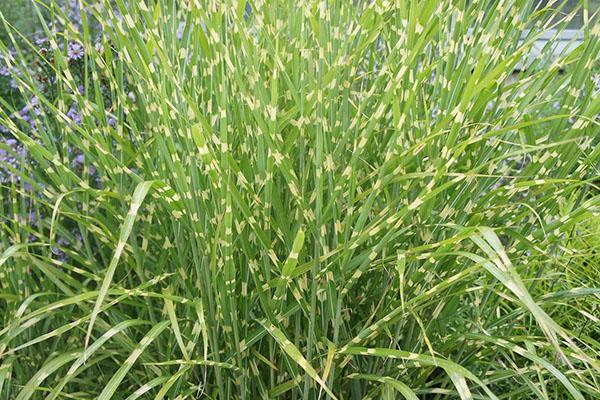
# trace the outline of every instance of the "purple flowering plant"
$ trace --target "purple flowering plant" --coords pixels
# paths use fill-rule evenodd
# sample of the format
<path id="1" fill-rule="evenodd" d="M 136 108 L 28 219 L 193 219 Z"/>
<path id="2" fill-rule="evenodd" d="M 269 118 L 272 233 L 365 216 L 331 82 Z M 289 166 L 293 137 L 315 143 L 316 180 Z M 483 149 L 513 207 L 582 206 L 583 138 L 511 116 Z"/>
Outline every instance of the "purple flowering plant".
<path id="1" fill-rule="evenodd" d="M 0 43 L 0 117 L 4 118 L 0 125 L 0 207 L 7 207 L 8 194 L 15 190 L 24 194 L 27 203 L 14 210 L 19 227 L 28 241 L 38 240 L 40 233 L 33 230 L 43 227 L 52 213 L 44 209 L 31 210 L 30 205 L 44 197 L 46 174 L 40 170 L 42 166 L 23 142 L 31 140 L 40 148 L 54 148 L 61 156 L 73 160 L 68 164 L 73 174 L 89 181 L 89 187 L 102 188 L 102 180 L 92 162 L 86 163 L 79 147 L 81 143 L 74 142 L 62 144 L 65 129 L 77 129 L 81 127 L 83 119 L 79 104 L 95 92 L 85 92 L 91 77 L 86 72 L 90 65 L 80 38 L 66 39 L 56 34 L 59 28 L 67 21 L 77 28 L 81 28 L 81 16 L 78 1 L 69 0 L 62 3 L 53 18 L 48 19 L 48 28 L 34 33 L 31 40 L 14 35 L 15 39 Z M 69 260 L 65 249 L 69 244 L 76 245 L 81 242 L 81 233 L 69 241 L 63 233 L 57 237 L 51 253 L 63 261 Z M 74 85 L 65 86 L 57 77 L 56 70 L 58 63 L 67 63 Z M 100 91 L 103 107 L 110 108 L 110 102 L 104 82 L 100 82 Z M 66 106 L 63 112 L 64 118 L 57 120 L 51 117 L 60 103 Z M 96 54 L 102 56 L 106 47 L 99 36 L 95 50 Z M 117 118 L 110 113 L 109 122 L 113 128 Z M 75 232 L 79 231 L 78 225 L 66 224 Z M 57 49 L 51 48 L 52 40 L 58 45 Z M 98 27 L 89 26 L 93 33 Z"/>

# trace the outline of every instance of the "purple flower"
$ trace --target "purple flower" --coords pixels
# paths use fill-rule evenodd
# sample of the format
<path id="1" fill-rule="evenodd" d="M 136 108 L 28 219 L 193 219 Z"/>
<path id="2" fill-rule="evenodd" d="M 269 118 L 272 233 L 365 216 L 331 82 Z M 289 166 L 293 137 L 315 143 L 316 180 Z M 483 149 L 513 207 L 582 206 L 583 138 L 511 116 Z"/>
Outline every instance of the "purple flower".
<path id="1" fill-rule="evenodd" d="M 15 169 L 18 168 L 19 162 L 18 157 L 23 157 L 23 149 L 14 138 L 6 138 L 0 137 L 0 143 L 3 142 L 4 146 L 0 148 L 0 182 L 6 182 L 11 181 L 15 178 L 10 171 L 11 168 Z"/>
<path id="2" fill-rule="evenodd" d="M 9 61 L 7 62 L 1 59 L 2 65 L 0 65 L 0 75 L 8 77 L 13 75 L 14 74 L 20 76 L 18 69 L 14 67 L 10 68 L 10 63 L 14 62 L 15 61 L 14 54 L 15 56 L 14 50 L 10 50 L 8 54 L 5 56 L 7 57 Z"/>
<path id="3" fill-rule="evenodd" d="M 36 39 L 35 42 L 36 45 L 41 46 L 49 42 L 48 38 L 44 37 L 43 37 Z"/>
<path id="4" fill-rule="evenodd" d="M 70 109 L 68 110 L 67 115 L 71 120 L 74 124 L 78 125 L 81 124 L 82 120 L 82 116 L 79 114 L 78 110 L 78 106 L 77 102 L 74 102 Z"/>
<path id="5" fill-rule="evenodd" d="M 131 91 L 130 92 L 129 91 L 127 95 L 133 103 L 134 102 L 136 101 L 136 95 Z"/>
<path id="6" fill-rule="evenodd" d="M 25 215 L 18 215 L 18 219 L 20 223 L 25 224 L 32 225 L 30 226 L 35 226 L 37 222 L 37 216 L 34 212 L 30 212 Z"/>
<path id="7" fill-rule="evenodd" d="M 79 167 L 83 165 L 85 161 L 85 157 L 83 154 L 79 154 L 74 158 L 72 163 L 74 167 Z"/>
<path id="8" fill-rule="evenodd" d="M 58 259 L 64 262 L 66 262 L 68 259 L 64 251 L 63 252 L 60 248 L 53 246 L 52 245 L 51 250 L 54 255 L 58 256 Z M 70 243 L 67 239 L 60 237 L 59 237 L 56 242 L 58 246 L 64 248 L 70 245 Z"/>
<path id="9" fill-rule="evenodd" d="M 600 91 L 600 74 L 595 74 L 592 78 L 592 80 L 594 84 L 595 88 L 596 91 Z"/>
<path id="10" fill-rule="evenodd" d="M 176 35 L 177 35 L 177 39 L 180 40 L 182 39 L 185 26 L 185 22 L 183 21 L 181 21 L 178 26 L 178 29 Z"/>
<path id="11" fill-rule="evenodd" d="M 37 96 L 34 96 L 19 112 L 16 117 L 19 117 L 25 122 L 29 124 L 32 128 L 36 129 L 36 123 L 33 115 L 38 116 L 42 114 L 42 110 L 39 104 L 39 100 Z"/>
<path id="12" fill-rule="evenodd" d="M 70 42 L 67 48 L 67 54 L 70 60 L 78 60 L 82 58 L 84 54 L 84 50 L 80 43 L 74 42 Z"/>
<path id="13" fill-rule="evenodd" d="M 65 1 L 62 1 L 62 8 L 66 13 L 70 22 L 77 26 L 81 26 L 81 21 L 80 8 L 77 0 L 69 0 Z"/>
<path id="14" fill-rule="evenodd" d="M 36 114 L 34 115 L 41 115 L 42 112 L 39 103 L 39 98 L 36 96 L 34 96 L 30 101 L 29 106 L 31 110 Z"/>
<path id="15" fill-rule="evenodd" d="M 45 46 L 49 44 L 49 39 L 46 37 L 40 37 L 35 40 L 35 43 L 42 52 L 47 52 L 49 47 Z"/>

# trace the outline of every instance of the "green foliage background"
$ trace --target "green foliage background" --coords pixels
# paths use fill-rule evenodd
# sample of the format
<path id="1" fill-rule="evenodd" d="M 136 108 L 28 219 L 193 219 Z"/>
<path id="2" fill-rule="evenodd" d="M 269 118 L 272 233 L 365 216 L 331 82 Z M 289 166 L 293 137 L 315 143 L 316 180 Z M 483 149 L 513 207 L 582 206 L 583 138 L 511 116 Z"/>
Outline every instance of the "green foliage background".
<path id="1" fill-rule="evenodd" d="M 564 30 L 571 22 L 554 5 L 534 9 L 535 1 L 251 1 L 251 13 L 243 1 L 117 1 L 100 0 L 80 3 L 87 10 L 75 24 L 57 1 L 27 3 L 42 30 L 55 20 L 57 32 L 44 31 L 50 41 L 41 47 L 28 40 L 28 23 L 2 6 L 1 60 L 19 73 L 16 89 L 0 99 L 0 124 L 7 129 L 1 148 L 2 184 L 0 188 L 0 396 L 5 399 L 112 398 L 232 399 L 507 398 L 583 399 L 600 397 L 599 267 L 599 231 L 600 101 L 597 78 L 600 30 L 591 2 L 579 2 L 589 15 L 582 29 L 584 39 L 572 52 L 553 56 L 552 41 L 526 69 L 518 67 L 545 29 Z"/>

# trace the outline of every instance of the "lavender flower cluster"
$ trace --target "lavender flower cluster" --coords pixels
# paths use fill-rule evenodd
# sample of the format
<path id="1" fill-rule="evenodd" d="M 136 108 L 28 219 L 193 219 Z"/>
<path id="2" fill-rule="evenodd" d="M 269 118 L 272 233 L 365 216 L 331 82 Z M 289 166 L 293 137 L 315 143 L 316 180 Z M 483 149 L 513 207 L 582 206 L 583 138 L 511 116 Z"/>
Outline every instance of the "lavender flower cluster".
<path id="1" fill-rule="evenodd" d="M 37 88 L 44 98 L 54 100 L 56 94 L 56 79 L 51 69 L 47 69 L 35 59 L 35 52 L 27 52 L 28 46 L 22 46 L 21 50 L 25 51 L 26 67 L 16 62 L 17 52 L 12 48 L 0 54 L 0 95 L 13 105 L 15 111 L 3 116 L 9 118 L 20 131 L 27 134 L 39 143 L 39 134 L 45 130 L 50 131 L 56 128 L 51 124 L 47 124 L 45 119 L 46 111 L 43 103 L 37 95 L 27 98 L 23 96 L 24 91 L 19 90 L 21 86 L 20 81 L 24 76 L 32 77 L 37 84 Z M 15 185 L 22 190 L 29 192 L 29 197 L 23 197 L 27 210 L 31 210 L 32 198 L 41 194 L 34 192 L 31 182 L 35 182 L 27 173 L 35 163 L 28 153 L 26 148 L 11 131 L 10 127 L 0 124 L 0 189 L 9 185 Z M 85 67 L 85 50 L 82 44 L 75 41 L 57 43 L 66 56 L 76 79 L 83 82 Z M 97 187 L 101 187 L 102 183 L 94 165 L 86 165 L 86 159 L 79 149 L 70 146 L 67 148 L 72 170 L 82 176 L 86 171 Z M 74 241 L 59 235 L 51 251 L 56 258 L 64 262 L 69 261 L 64 249 L 71 245 L 79 246 L 82 239 L 77 227 L 73 227 Z M 64 0 L 61 5 L 69 23 L 81 28 L 81 12 L 78 0 Z M 28 211 L 23 215 L 16 216 L 16 220 L 23 226 L 27 226 L 30 233 L 44 217 L 43 212 Z M 41 54 L 52 63 L 52 53 L 49 39 L 40 33 L 33 35 L 33 42 Z M 66 114 L 74 126 L 80 125 L 84 122 L 76 99 L 71 103 Z M 37 240 L 37 236 L 31 232 L 28 237 L 29 242 Z M 36 182 L 33 186 L 43 190 L 45 185 Z M 85 95 L 83 85 L 78 88 L 79 95 Z M 60 25 L 60 21 L 55 20 L 49 25 L 54 26 Z M 112 126 L 116 125 L 116 120 L 112 118 L 108 121 Z M 102 51 L 102 46 L 98 45 L 95 50 Z"/>
<path id="2" fill-rule="evenodd" d="M 13 175 L 12 170 L 18 169 L 20 164 L 19 160 L 23 159 L 24 151 L 23 146 L 18 143 L 16 139 L 3 137 L 0 137 L 0 183 L 7 183 L 14 179 L 18 179 L 18 175 Z"/>

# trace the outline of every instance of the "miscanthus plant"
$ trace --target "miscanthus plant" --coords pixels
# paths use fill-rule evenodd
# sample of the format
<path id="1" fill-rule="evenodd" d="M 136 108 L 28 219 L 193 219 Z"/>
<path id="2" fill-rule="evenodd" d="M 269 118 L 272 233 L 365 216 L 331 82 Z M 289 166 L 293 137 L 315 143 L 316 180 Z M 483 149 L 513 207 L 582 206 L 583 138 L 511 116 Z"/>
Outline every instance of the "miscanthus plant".
<path id="1" fill-rule="evenodd" d="M 0 17 L 9 39 L 0 45 L 1 59 L 21 98 L 30 99 L 24 109 L 9 97 L 0 99 L 2 182 L 0 194 L 0 395 L 5 399 L 350 399 L 401 398 L 582 399 L 600 397 L 598 233 L 599 112 L 597 58 L 600 51 L 600 27 L 586 0 L 582 2 L 584 21 L 580 42 L 559 48 L 555 37 L 533 58 L 532 49 L 545 31 L 561 32 L 575 13 L 564 14 L 562 2 L 433 0 L 373 1 L 237 1 L 101 0 L 76 2 L 77 16 L 54 0 L 32 2 L 44 40 L 37 43 Z"/>

